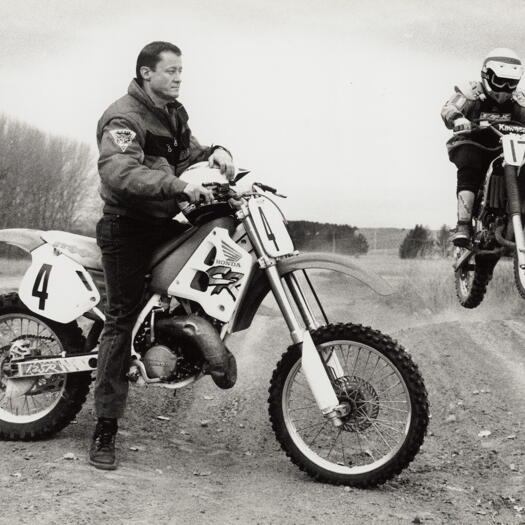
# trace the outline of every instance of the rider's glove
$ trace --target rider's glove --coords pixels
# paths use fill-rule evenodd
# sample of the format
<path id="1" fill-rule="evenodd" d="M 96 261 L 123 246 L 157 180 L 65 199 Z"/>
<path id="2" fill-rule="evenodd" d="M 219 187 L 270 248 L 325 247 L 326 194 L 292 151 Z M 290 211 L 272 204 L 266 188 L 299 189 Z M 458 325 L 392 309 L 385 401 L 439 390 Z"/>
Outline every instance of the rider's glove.
<path id="1" fill-rule="evenodd" d="M 470 121 L 466 118 L 465 117 L 462 117 L 455 119 L 453 123 L 453 129 L 454 133 L 467 132 L 471 131 L 472 125 Z"/>

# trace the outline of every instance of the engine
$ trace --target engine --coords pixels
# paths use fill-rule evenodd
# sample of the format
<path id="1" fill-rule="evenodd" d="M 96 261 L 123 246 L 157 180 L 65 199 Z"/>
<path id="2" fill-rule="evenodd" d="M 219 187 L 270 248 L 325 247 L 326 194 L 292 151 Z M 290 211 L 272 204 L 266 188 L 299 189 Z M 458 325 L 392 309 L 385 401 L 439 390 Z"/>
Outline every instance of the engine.
<path id="1" fill-rule="evenodd" d="M 181 381 L 198 373 L 202 370 L 203 361 L 193 352 L 186 351 L 174 338 L 163 332 L 157 332 L 154 343 L 151 340 L 151 320 L 149 317 L 144 321 L 135 338 L 134 343 L 135 348 L 139 353 L 149 378 L 158 378 L 164 381 L 169 382 Z M 169 317 L 167 313 L 162 312 L 156 315 L 156 320 L 165 317 Z"/>
<path id="2" fill-rule="evenodd" d="M 235 358 L 222 341 L 218 331 L 212 322 L 196 314 L 182 315 L 170 315 L 166 312 L 161 311 L 144 322 L 134 341 L 135 347 L 141 355 L 149 377 L 156 377 L 166 381 L 178 381 L 202 371 L 210 374 L 216 385 L 223 389 L 233 388 L 237 378 L 237 368 Z M 151 320 L 154 316 L 154 327 L 155 337 L 151 338 Z"/>
<path id="3" fill-rule="evenodd" d="M 157 344 L 147 350 L 143 357 L 143 362 L 147 373 L 150 378 L 155 378 L 168 379 L 176 375 L 178 358 L 176 354 L 168 347 L 164 345 Z"/>

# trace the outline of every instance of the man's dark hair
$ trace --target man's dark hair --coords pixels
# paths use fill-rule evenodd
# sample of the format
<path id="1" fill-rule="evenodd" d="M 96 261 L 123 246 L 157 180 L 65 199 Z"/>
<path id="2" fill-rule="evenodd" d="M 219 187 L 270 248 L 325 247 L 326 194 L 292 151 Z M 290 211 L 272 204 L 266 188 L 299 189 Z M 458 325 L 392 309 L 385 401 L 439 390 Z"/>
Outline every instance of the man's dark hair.
<path id="1" fill-rule="evenodd" d="M 161 58 L 160 54 L 165 51 L 172 52 L 178 56 L 181 56 L 181 50 L 175 45 L 168 42 L 160 41 L 156 41 L 148 44 L 141 50 L 138 56 L 136 66 L 136 79 L 142 86 L 143 79 L 140 73 L 140 67 L 145 66 L 154 69 Z"/>

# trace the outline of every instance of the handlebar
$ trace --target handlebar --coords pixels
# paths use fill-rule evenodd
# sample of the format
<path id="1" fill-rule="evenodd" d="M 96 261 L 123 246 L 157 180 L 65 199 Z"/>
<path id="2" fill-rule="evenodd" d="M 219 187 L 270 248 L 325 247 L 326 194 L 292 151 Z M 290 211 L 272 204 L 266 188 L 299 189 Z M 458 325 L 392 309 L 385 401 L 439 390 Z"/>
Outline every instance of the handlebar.
<path id="1" fill-rule="evenodd" d="M 286 198 L 286 196 L 278 193 L 277 189 L 259 182 L 252 183 L 251 191 L 240 192 L 231 186 L 235 186 L 235 180 L 228 183 L 203 183 L 202 186 L 210 190 L 213 194 L 213 203 L 236 201 L 241 201 L 247 197 L 262 194 L 257 189 L 274 194 L 274 195 L 282 198 Z M 190 202 L 189 197 L 185 194 L 180 194 L 176 199 L 179 203 Z M 202 197 L 199 203 L 192 203 L 196 205 L 201 205 L 203 201 Z"/>
<path id="2" fill-rule="evenodd" d="M 505 121 L 491 122 L 485 119 L 475 119 L 471 121 L 471 131 L 480 131 L 489 130 L 493 132 L 498 136 L 501 137 L 505 135 L 505 131 L 508 133 L 516 133 L 525 134 L 525 125 L 519 122 L 510 120 Z M 500 127 L 504 130 L 499 129 Z"/>

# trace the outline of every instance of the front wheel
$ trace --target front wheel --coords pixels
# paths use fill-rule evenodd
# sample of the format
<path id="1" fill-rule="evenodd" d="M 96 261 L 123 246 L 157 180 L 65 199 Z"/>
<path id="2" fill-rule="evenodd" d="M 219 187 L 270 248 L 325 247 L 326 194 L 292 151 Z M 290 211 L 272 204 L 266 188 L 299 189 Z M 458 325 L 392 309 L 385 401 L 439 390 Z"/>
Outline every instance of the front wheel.
<path id="1" fill-rule="evenodd" d="M 413 460 L 423 441 L 429 419 L 427 393 L 417 367 L 404 349 L 389 337 L 367 327 L 350 324 L 326 325 L 311 333 L 312 338 L 324 362 L 329 362 L 334 354 L 342 369 L 336 378 L 332 374 L 332 383 L 340 404 L 344 406 L 346 415 L 342 417 L 342 425 L 338 429 L 320 413 L 301 367 L 301 352 L 299 346 L 293 345 L 284 353 L 273 374 L 269 391 L 269 411 L 273 429 L 282 448 L 299 468 L 321 482 L 365 488 L 383 483 L 399 473 Z"/>
<path id="2" fill-rule="evenodd" d="M 519 293 L 521 297 L 525 299 L 525 270 L 520 268 L 518 259 L 516 254 L 514 254 L 514 277 L 516 286 Z"/>
<path id="3" fill-rule="evenodd" d="M 486 293 L 487 287 L 492 278 L 495 265 L 499 259 L 492 257 L 484 257 L 472 255 L 455 272 L 455 282 L 456 294 L 460 304 L 465 308 L 471 309 L 477 307 L 482 301 Z M 467 249 L 463 248 L 456 248 L 455 255 L 456 260 L 461 258 Z"/>
<path id="4" fill-rule="evenodd" d="M 28 310 L 16 294 L 0 295 L 0 439 L 17 440 L 33 440 L 49 436 L 66 427 L 80 410 L 89 390 L 91 378 L 90 372 L 82 372 L 70 374 L 52 374 L 18 379 L 10 377 L 11 365 L 22 359 L 41 358 L 79 353 L 83 351 L 83 335 L 76 323 L 62 324 L 48 320 Z"/>

